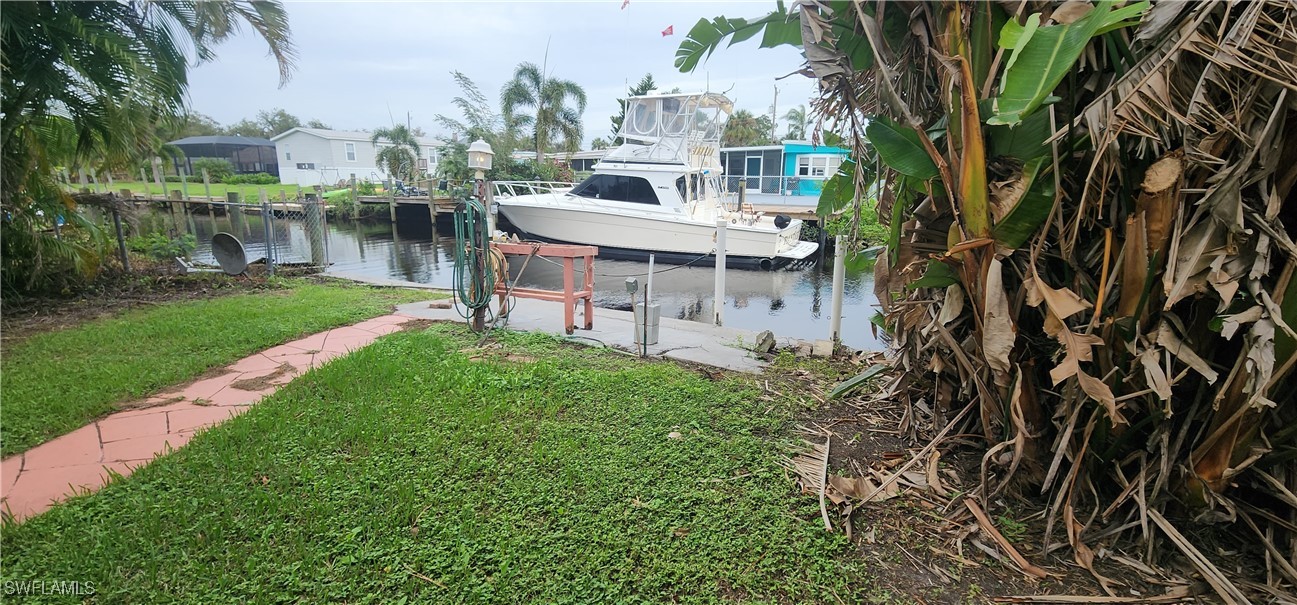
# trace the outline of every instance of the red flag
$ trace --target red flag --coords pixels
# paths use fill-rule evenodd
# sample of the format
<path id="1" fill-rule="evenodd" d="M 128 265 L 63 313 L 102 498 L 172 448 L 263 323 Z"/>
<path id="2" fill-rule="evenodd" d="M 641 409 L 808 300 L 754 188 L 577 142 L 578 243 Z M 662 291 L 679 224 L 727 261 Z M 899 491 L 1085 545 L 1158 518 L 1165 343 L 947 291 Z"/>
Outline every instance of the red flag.
<path id="1" fill-rule="evenodd" d="M 629 5 L 630 1 L 631 0 L 623 0 L 621 7 L 624 10 Z"/>
<path id="2" fill-rule="evenodd" d="M 666 36 L 673 35 L 673 25 L 669 26 L 661 32 L 662 36 Z"/>

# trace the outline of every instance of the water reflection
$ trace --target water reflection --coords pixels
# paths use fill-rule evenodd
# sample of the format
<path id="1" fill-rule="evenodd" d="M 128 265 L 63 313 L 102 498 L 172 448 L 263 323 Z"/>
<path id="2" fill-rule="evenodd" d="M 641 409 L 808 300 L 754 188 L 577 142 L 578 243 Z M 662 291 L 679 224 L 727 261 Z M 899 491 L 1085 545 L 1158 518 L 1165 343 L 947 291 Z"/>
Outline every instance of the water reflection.
<path id="1" fill-rule="evenodd" d="M 326 241 L 331 273 L 451 287 L 453 268 L 453 228 L 445 221 L 434 230 L 425 213 L 402 210 L 398 223 L 330 219 Z M 810 339 L 829 337 L 829 308 L 832 286 L 831 266 L 773 271 L 728 270 L 726 280 L 725 325 L 753 330 L 771 329 L 776 335 Z M 662 316 L 695 321 L 710 321 L 712 313 L 713 268 L 658 265 L 653 281 L 654 300 L 662 306 Z M 843 308 L 843 340 L 854 348 L 880 348 L 884 346 L 871 335 L 869 319 L 875 312 L 871 271 L 847 272 Z M 607 308 L 630 309 L 630 298 L 623 285 L 627 276 L 638 277 L 642 288 L 647 284 L 647 262 L 597 259 L 595 265 L 595 304 Z M 230 217 L 197 215 L 191 217 L 199 238 L 198 260 L 210 259 L 210 236 L 217 231 L 240 233 L 251 258 L 258 258 L 265 253 L 264 226 L 259 215 L 247 215 L 242 221 Z M 277 219 L 272 221 L 277 253 L 281 261 L 302 262 L 309 258 L 309 239 L 301 220 Z M 537 258 L 528 263 L 520 278 L 519 286 L 559 289 L 562 283 L 562 267 Z M 166 213 L 155 213 L 154 220 L 165 229 L 171 226 Z M 523 259 L 512 259 L 510 271 L 517 277 Z"/>

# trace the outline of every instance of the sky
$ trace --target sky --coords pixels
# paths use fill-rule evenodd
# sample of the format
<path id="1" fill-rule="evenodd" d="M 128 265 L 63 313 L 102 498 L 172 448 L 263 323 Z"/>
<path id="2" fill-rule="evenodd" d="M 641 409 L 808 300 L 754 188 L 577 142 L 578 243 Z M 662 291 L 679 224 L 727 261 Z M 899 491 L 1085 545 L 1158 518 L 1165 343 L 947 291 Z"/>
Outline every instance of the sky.
<path id="1" fill-rule="evenodd" d="M 622 0 L 542 1 L 509 1 L 288 2 L 286 6 L 299 59 L 291 81 L 280 88 L 277 68 L 262 40 L 247 31 L 218 46 L 216 59 L 198 66 L 190 74 L 190 108 L 228 125 L 266 109 L 281 108 L 303 120 L 318 119 L 340 130 L 369 130 L 407 121 L 435 136 L 444 133 L 434 120 L 437 114 L 460 117 L 450 100 L 461 93 L 450 75 L 453 69 L 465 73 L 494 101 L 519 62 L 545 63 L 549 76 L 572 80 L 584 88 L 588 98 L 583 149 L 596 137 L 610 138 L 610 117 L 618 112 L 617 98 L 649 72 L 662 89 L 725 91 L 740 109 L 768 114 L 778 85 L 777 115 L 797 105 L 806 105 L 814 92 L 813 81 L 799 74 L 776 80 L 799 69 L 803 61 L 797 48 L 759 49 L 755 40 L 718 50 L 692 74 L 682 74 L 673 66 L 676 49 L 699 18 L 763 16 L 775 8 L 775 2 L 743 0 L 712 2 L 633 0 L 622 10 Z M 675 35 L 661 35 L 670 25 Z"/>

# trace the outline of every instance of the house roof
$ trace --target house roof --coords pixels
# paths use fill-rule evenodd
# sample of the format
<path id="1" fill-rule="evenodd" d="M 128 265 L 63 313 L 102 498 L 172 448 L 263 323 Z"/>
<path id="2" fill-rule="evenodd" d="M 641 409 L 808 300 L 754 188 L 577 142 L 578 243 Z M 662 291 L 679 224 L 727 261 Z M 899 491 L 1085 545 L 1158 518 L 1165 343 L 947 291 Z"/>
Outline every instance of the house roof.
<path id="1" fill-rule="evenodd" d="M 301 127 L 297 127 L 272 137 L 271 141 L 277 141 L 297 132 L 308 134 L 329 140 L 361 141 L 368 142 L 372 140 L 372 133 L 360 131 L 346 131 Z M 416 137 L 420 144 L 424 146 L 439 147 L 446 143 L 442 140 L 431 137 Z"/>
<path id="2" fill-rule="evenodd" d="M 197 136 L 189 137 L 169 142 L 169 144 L 178 146 L 193 145 L 223 145 L 246 146 L 274 146 L 274 141 L 265 138 L 255 137 L 213 135 L 211 136 Z"/>

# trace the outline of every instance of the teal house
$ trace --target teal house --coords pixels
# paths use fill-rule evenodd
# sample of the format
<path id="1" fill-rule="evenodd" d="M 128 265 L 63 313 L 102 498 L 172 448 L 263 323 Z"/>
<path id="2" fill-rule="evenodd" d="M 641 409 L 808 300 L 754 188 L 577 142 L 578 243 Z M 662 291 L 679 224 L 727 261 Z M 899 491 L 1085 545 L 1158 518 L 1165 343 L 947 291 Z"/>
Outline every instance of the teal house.
<path id="1" fill-rule="evenodd" d="M 723 148 L 719 150 L 729 191 L 738 191 L 741 187 L 749 194 L 798 198 L 789 202 L 815 203 L 823 187 L 824 181 L 835 173 L 840 163 L 848 157 L 848 150 L 838 147 L 812 144 L 808 141 L 787 140 L 778 145 Z"/>

